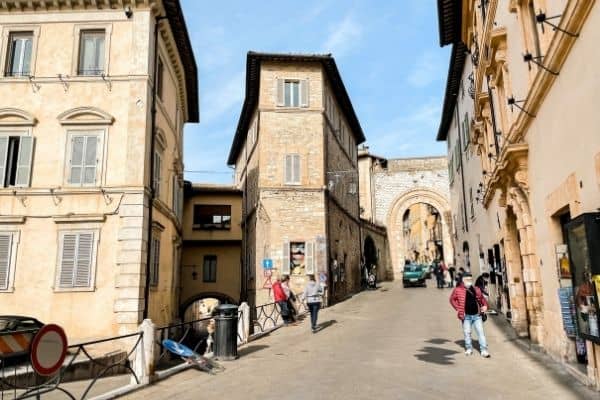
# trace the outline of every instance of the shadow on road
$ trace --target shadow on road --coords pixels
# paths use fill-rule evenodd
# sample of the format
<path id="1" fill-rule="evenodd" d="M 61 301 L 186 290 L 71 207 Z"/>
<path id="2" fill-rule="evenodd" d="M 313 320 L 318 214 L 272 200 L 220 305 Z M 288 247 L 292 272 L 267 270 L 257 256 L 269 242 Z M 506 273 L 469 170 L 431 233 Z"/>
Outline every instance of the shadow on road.
<path id="1" fill-rule="evenodd" d="M 243 357 L 258 351 L 263 350 L 268 348 L 270 346 L 262 345 L 250 345 L 240 349 L 238 352 L 239 357 Z"/>
<path id="2" fill-rule="evenodd" d="M 474 339 L 473 338 L 472 343 L 473 349 L 478 350 L 480 349 L 480 346 L 478 340 Z M 463 349 L 465 348 L 465 341 L 463 340 L 456 340 L 454 343 Z"/>
<path id="3" fill-rule="evenodd" d="M 425 342 L 428 343 L 439 345 L 440 345 L 451 342 L 449 341 L 451 340 L 440 338 L 436 338 L 428 340 Z"/>
<path id="4" fill-rule="evenodd" d="M 319 323 L 318 330 L 320 331 L 329 327 L 337 323 L 337 320 L 331 320 L 324 322 L 320 324 Z"/>
<path id="5" fill-rule="evenodd" d="M 450 365 L 454 364 L 454 360 L 452 356 L 459 353 L 457 351 L 445 349 L 440 347 L 427 346 L 417 351 L 421 353 L 413 355 L 421 361 L 443 365 Z"/>

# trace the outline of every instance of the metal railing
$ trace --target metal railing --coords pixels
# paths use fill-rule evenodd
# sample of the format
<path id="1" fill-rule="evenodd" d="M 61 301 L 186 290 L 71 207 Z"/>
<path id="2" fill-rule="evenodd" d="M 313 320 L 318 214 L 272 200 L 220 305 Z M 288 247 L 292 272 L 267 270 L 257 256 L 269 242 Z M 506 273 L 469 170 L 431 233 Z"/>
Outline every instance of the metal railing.
<path id="1" fill-rule="evenodd" d="M 140 379 L 132 367 L 132 357 L 140 345 L 144 335 L 140 332 L 125 335 L 68 346 L 67 356 L 58 374 L 48 377 L 41 376 L 35 372 L 29 360 L 17 363 L 20 359 L 6 359 L 0 360 L 0 400 L 9 399 L 16 399 L 39 398 L 52 392 L 62 392 L 63 396 L 74 400 L 88 398 L 92 391 L 97 395 L 102 389 L 99 384 L 103 380 L 115 375 L 121 375 L 129 385 L 131 379 L 136 384 L 140 384 Z M 110 353 L 102 353 L 102 348 L 111 348 Z M 114 381 L 106 386 L 109 390 L 113 389 Z"/>
<path id="2" fill-rule="evenodd" d="M 209 337 L 208 327 L 213 317 L 210 316 L 192 321 L 169 325 L 156 328 L 156 344 L 160 346 L 160 353 L 157 360 L 156 367 L 157 370 L 164 370 L 184 363 L 186 362 L 179 357 L 174 356 L 165 349 L 162 345 L 163 340 L 170 339 L 188 347 L 197 353 L 203 355 L 206 351 L 208 346 L 207 341 Z"/>
<path id="3" fill-rule="evenodd" d="M 283 320 L 281 316 L 281 311 L 277 303 L 273 302 L 274 303 L 269 303 L 258 306 L 255 309 L 255 316 L 252 322 L 254 335 L 263 334 L 272 330 L 283 323 Z"/>

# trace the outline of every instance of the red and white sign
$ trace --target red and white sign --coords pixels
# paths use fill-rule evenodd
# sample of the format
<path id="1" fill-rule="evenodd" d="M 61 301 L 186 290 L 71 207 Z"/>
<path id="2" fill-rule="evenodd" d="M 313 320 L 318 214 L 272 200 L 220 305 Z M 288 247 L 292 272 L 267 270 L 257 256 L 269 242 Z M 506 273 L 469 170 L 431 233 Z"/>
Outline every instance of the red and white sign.
<path id="1" fill-rule="evenodd" d="M 54 324 L 48 324 L 43 326 L 35 336 L 31 345 L 31 360 L 33 368 L 39 375 L 46 376 L 54 375 L 59 370 L 63 363 L 66 356 L 67 348 L 67 339 L 63 329 L 59 326 Z"/>

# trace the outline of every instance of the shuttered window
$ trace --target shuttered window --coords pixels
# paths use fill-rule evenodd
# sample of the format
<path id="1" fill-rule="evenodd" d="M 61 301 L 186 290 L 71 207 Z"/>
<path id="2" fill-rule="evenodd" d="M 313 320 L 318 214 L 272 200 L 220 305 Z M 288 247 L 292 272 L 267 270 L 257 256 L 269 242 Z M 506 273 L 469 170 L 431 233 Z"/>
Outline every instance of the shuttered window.
<path id="1" fill-rule="evenodd" d="M 203 262 L 203 282 L 207 282 L 212 283 L 216 282 L 217 268 L 217 256 L 213 255 L 205 255 Z"/>
<path id="2" fill-rule="evenodd" d="M 309 84 L 307 80 L 295 80 L 277 79 L 276 98 L 276 105 L 282 107 L 309 107 Z"/>
<path id="3" fill-rule="evenodd" d="M 97 181 L 98 151 L 100 138 L 98 133 L 75 133 L 71 135 L 71 147 L 69 165 L 69 177 L 68 182 L 72 185 L 91 186 L 96 185 Z"/>
<path id="4" fill-rule="evenodd" d="M 296 154 L 289 154 L 285 156 L 285 184 L 301 184 L 300 169 L 300 155 Z"/>
<path id="5" fill-rule="evenodd" d="M 154 154 L 153 178 L 153 185 L 154 193 L 155 197 L 159 198 L 160 196 L 161 179 L 162 179 L 161 175 L 162 169 L 162 154 L 157 150 Z"/>
<path id="6" fill-rule="evenodd" d="M 157 286 L 159 281 L 160 254 L 160 239 L 157 237 L 153 237 L 152 240 L 151 250 L 150 273 L 150 285 Z"/>
<path id="7" fill-rule="evenodd" d="M 314 243 L 310 242 L 306 242 L 306 268 L 305 270 L 306 274 L 315 274 L 314 252 Z"/>
<path id="8" fill-rule="evenodd" d="M 61 288 L 87 288 L 91 287 L 92 272 L 94 261 L 94 242 L 95 236 L 94 232 L 65 232 L 61 234 L 60 247 L 60 269 L 58 279 L 58 286 Z"/>
<path id="9" fill-rule="evenodd" d="M 175 215 L 180 222 L 182 217 L 183 199 L 183 195 L 181 186 L 177 175 L 173 175 L 172 184 L 172 209 Z"/>
<path id="10" fill-rule="evenodd" d="M 104 69 L 105 63 L 105 30 L 90 30 L 88 31 L 82 31 L 80 37 L 79 60 L 78 75 L 84 75 L 88 76 L 101 75 L 105 73 Z"/>
<path id="11" fill-rule="evenodd" d="M 7 57 L 6 76 L 29 76 L 31 73 L 31 64 L 33 41 L 33 32 L 18 32 L 16 33 L 11 33 L 9 37 L 9 45 Z"/>
<path id="12" fill-rule="evenodd" d="M 21 187 L 26 187 L 30 185 L 31 168 L 33 157 L 34 138 L 30 136 L 18 135 L 12 136 L 0 136 L 0 187 L 10 187 L 14 186 Z"/>
<path id="13" fill-rule="evenodd" d="M 8 290 L 9 286 L 9 281 L 11 269 L 12 257 L 12 251 L 13 233 L 0 233 L 0 290 Z"/>

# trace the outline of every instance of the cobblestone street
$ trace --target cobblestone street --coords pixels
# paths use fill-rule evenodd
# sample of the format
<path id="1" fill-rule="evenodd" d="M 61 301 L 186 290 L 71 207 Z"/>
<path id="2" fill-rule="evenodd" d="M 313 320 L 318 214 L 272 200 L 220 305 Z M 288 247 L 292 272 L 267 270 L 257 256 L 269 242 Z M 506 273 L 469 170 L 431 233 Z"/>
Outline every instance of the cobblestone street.
<path id="1" fill-rule="evenodd" d="M 467 397 L 486 399 L 597 399 L 600 395 L 585 388 L 543 356 L 523 351 L 495 320 L 503 317 L 491 317 L 485 325 L 492 359 L 482 359 L 477 351 L 474 356 L 467 357 L 463 354 L 461 329 L 447 299 L 451 289 L 437 290 L 430 282 L 429 287 L 404 289 L 398 284 L 387 284 L 378 292 L 364 292 L 343 303 L 322 311 L 319 319 L 324 329 L 314 335 L 310 333 L 307 321 L 295 326 L 281 329 L 240 349 L 240 359 L 226 364 L 226 372 L 212 377 L 195 370 L 186 371 L 126 397 L 130 399 L 196 399 L 200 398 L 251 399 L 460 399 Z"/>

